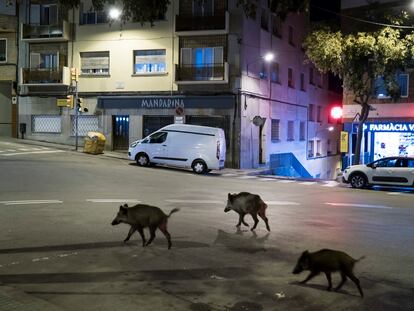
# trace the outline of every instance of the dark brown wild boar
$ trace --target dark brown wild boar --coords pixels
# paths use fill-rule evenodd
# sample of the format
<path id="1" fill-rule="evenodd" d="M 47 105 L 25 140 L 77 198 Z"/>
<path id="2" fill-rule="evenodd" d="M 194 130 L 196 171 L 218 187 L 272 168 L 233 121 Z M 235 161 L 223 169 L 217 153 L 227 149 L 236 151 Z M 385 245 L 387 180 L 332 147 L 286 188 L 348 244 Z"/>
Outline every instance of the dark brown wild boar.
<path id="1" fill-rule="evenodd" d="M 250 226 L 244 221 L 244 217 L 247 213 L 251 215 L 254 221 L 254 225 L 251 230 L 255 229 L 259 221 L 257 215 L 259 215 L 264 221 L 266 225 L 267 230 L 270 231 L 268 220 L 265 213 L 267 206 L 263 200 L 261 199 L 259 195 L 253 194 L 246 192 L 241 192 L 238 194 L 228 194 L 228 200 L 224 212 L 229 212 L 227 211 L 233 210 L 239 214 L 239 223 L 235 226 L 239 227 L 242 223 L 246 226 Z"/>
<path id="2" fill-rule="evenodd" d="M 358 278 L 356 278 L 353 272 L 353 268 L 355 263 L 364 258 L 363 256 L 357 260 L 345 253 L 340 251 L 327 249 L 323 249 L 313 253 L 309 253 L 308 251 L 303 252 L 298 261 L 292 273 L 294 274 L 298 274 L 305 270 L 311 271 L 307 278 L 301 282 L 303 284 L 322 272 L 325 273 L 328 283 L 328 291 L 332 290 L 331 273 L 339 271 L 341 275 L 341 281 L 334 291 L 338 291 L 349 277 L 356 285 L 360 293 L 361 297 L 363 297 L 363 292 L 360 286 L 360 282 Z"/>
<path id="3" fill-rule="evenodd" d="M 143 246 L 149 246 L 155 237 L 155 232 L 158 227 L 163 234 L 164 234 L 168 242 L 168 249 L 171 249 L 171 237 L 167 229 L 167 223 L 170 215 L 180 210 L 177 208 L 174 209 L 167 215 L 158 207 L 142 204 L 138 204 L 132 207 L 130 207 L 126 204 L 120 207 L 116 217 L 111 224 L 116 225 L 123 223 L 129 224 L 131 227 L 126 238 L 123 242 L 127 242 L 135 231 L 138 231 L 142 239 Z M 150 233 L 150 239 L 146 242 L 143 229 L 148 226 Z"/>

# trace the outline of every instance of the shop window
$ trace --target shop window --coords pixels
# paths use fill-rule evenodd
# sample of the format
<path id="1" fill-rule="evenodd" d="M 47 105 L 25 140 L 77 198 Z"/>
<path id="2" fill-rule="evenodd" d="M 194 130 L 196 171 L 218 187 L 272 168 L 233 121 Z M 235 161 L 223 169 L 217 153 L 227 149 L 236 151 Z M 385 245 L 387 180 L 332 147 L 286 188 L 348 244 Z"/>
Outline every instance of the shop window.
<path id="1" fill-rule="evenodd" d="M 141 74 L 162 73 L 166 73 L 166 49 L 161 49 L 159 50 L 138 50 L 134 51 L 134 74 Z"/>
<path id="2" fill-rule="evenodd" d="M 7 62 L 7 39 L 2 39 L 4 38 L 0 39 L 0 62 Z"/>
<path id="3" fill-rule="evenodd" d="M 309 104 L 308 115 L 308 120 L 310 121 L 314 121 L 315 119 L 314 106 L 315 108 L 314 104 Z"/>
<path id="4" fill-rule="evenodd" d="M 272 61 L 271 68 L 271 81 L 273 82 L 280 83 L 280 76 L 279 63 L 273 62 Z"/>
<path id="5" fill-rule="evenodd" d="M 276 142 L 280 140 L 280 120 L 276 119 L 272 119 L 271 122 L 271 140 L 272 142 Z"/>
<path id="6" fill-rule="evenodd" d="M 305 139 L 306 132 L 305 129 L 305 125 L 306 125 L 305 121 L 301 121 L 300 124 L 300 135 L 299 137 L 300 141 L 304 141 Z"/>
<path id="7" fill-rule="evenodd" d="M 292 88 L 296 87 L 294 85 L 294 77 L 293 70 L 292 68 L 288 68 L 288 87 Z"/>
<path id="8" fill-rule="evenodd" d="M 109 51 L 105 51 L 101 52 L 80 52 L 81 62 L 81 75 L 109 75 Z"/>
<path id="9" fill-rule="evenodd" d="M 292 141 L 296 140 L 294 138 L 294 121 L 288 121 L 287 134 L 287 139 L 288 141 Z"/>
<path id="10" fill-rule="evenodd" d="M 399 89 L 401 98 L 402 97 L 408 97 L 409 74 L 398 74 L 397 77 L 397 82 Z M 390 97 L 386 88 L 385 85 L 383 77 L 380 77 L 375 80 L 375 84 L 374 88 L 376 97 L 379 98 L 388 98 Z"/>

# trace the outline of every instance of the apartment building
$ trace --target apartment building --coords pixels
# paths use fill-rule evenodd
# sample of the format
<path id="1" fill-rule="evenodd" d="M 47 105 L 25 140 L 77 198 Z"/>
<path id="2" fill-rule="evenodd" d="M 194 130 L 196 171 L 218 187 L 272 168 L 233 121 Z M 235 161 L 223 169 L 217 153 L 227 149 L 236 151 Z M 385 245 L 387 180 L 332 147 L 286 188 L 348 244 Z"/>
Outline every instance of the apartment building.
<path id="1" fill-rule="evenodd" d="M 136 23 L 122 23 L 108 18 L 109 6 L 101 12 L 94 11 L 91 1 L 83 1 L 78 10 L 66 12 L 59 7 L 58 1 L 23 1 L 20 7 L 21 24 L 19 117 L 21 123 L 27 123 L 27 138 L 74 144 L 74 113 L 63 100 L 72 92 L 69 67 L 79 68 L 78 93 L 88 111 L 80 114 L 78 133 L 81 137 L 91 130 L 102 131 L 107 138 L 107 149 L 125 150 L 130 142 L 141 138 L 169 123 L 186 123 L 221 127 L 225 130 L 227 145 L 227 166 L 246 168 L 272 166 L 280 175 L 334 178 L 338 160 L 337 151 L 338 125 L 328 123 L 327 115 L 330 106 L 341 97 L 329 89 L 329 76 L 321 74 L 311 66 L 303 64 L 304 54 L 301 48 L 301 40 L 309 24 L 306 15 L 292 15 L 284 22 L 268 14 L 267 1 L 263 1 L 254 19 L 247 18 L 242 10 L 235 5 L 235 1 L 195 0 L 172 1 L 166 13 L 155 22 L 153 27 Z M 263 57 L 270 52 L 275 55 L 274 61 L 265 64 Z"/>
<path id="2" fill-rule="evenodd" d="M 16 4 L 16 0 L 14 0 L 0 2 L 0 136 L 11 137 L 17 137 L 17 102 L 16 91 L 17 85 L 16 81 L 17 77 L 17 47 L 18 43 L 17 36 L 17 27 Z"/>
<path id="3" fill-rule="evenodd" d="M 369 102 L 372 108 L 364 128 L 361 155 L 361 163 L 365 163 L 388 156 L 414 156 L 414 78 L 412 66 L 410 66 L 404 70 L 396 73 L 399 86 L 400 86 L 400 98 L 394 101 L 390 98 L 385 88 L 383 79 L 380 76 L 375 82 L 375 92 Z M 354 103 L 352 95 L 344 91 L 343 103 L 344 113 L 344 129 L 349 132 L 351 151 L 349 155 L 344 160 L 344 165 L 350 163 L 349 159 L 353 157 L 355 146 L 358 116 L 360 112 L 360 106 Z M 341 2 L 342 8 L 343 15 L 360 17 L 370 8 L 367 1 L 352 1 L 349 0 Z M 382 9 L 390 12 L 395 9 L 400 11 L 404 10 L 411 13 L 412 9 L 408 1 L 382 0 L 378 2 L 377 9 Z M 370 24 L 351 23 L 343 18 L 342 27 L 345 31 L 350 31 L 355 30 L 355 25 L 359 29 L 379 30 Z"/>

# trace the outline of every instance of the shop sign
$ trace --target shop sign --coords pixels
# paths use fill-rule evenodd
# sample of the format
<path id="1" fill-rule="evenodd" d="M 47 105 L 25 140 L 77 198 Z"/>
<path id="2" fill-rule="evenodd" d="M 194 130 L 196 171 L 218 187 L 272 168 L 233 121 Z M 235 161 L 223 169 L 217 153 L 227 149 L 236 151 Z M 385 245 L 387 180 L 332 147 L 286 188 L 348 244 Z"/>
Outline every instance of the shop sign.
<path id="1" fill-rule="evenodd" d="M 399 123 L 390 122 L 386 123 L 368 123 L 363 126 L 364 131 L 385 132 L 414 132 L 414 123 Z"/>
<path id="2" fill-rule="evenodd" d="M 343 153 L 347 153 L 348 151 L 348 132 L 344 131 L 341 131 L 340 136 L 340 152 Z"/>

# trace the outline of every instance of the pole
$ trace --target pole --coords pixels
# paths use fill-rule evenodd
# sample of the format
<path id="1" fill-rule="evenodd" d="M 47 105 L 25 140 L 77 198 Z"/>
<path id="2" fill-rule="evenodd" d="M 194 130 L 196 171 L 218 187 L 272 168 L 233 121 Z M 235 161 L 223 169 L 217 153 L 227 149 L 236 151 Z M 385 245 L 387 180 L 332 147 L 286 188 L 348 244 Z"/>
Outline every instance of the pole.
<path id="1" fill-rule="evenodd" d="M 75 117 L 75 151 L 79 150 L 78 149 L 78 81 L 75 80 L 75 97 L 74 101 Z"/>

